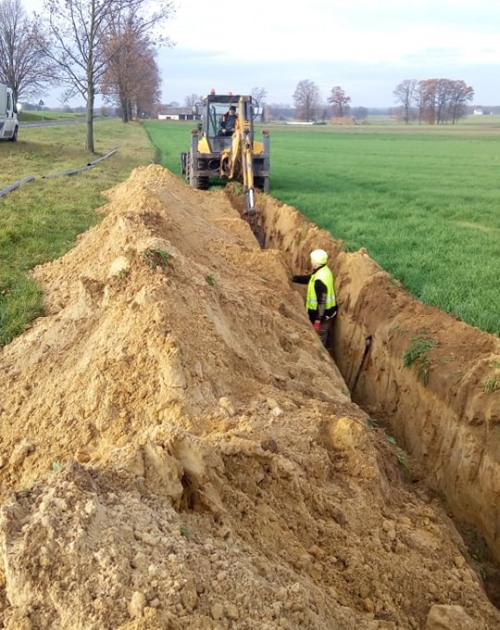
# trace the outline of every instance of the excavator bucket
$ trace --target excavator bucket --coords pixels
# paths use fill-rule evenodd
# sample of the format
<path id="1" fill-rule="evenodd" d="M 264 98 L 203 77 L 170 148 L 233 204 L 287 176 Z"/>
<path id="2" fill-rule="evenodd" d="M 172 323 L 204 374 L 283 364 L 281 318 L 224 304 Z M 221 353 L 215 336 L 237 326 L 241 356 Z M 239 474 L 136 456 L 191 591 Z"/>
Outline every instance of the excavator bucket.
<path id="1" fill-rule="evenodd" d="M 265 244 L 265 235 L 261 223 L 261 213 L 258 208 L 255 207 L 254 198 L 254 188 L 249 188 L 245 194 L 245 200 L 246 202 L 245 206 L 244 217 L 249 224 L 251 229 L 261 248 L 264 248 Z"/>

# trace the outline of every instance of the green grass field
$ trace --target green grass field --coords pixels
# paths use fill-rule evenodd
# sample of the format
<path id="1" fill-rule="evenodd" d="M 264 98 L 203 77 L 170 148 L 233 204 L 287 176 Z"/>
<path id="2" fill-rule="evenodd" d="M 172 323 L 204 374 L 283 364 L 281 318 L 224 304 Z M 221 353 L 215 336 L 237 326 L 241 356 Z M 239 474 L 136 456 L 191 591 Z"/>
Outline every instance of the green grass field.
<path id="1" fill-rule="evenodd" d="M 68 120 L 85 119 L 85 114 L 79 113 L 75 113 L 55 112 L 47 110 L 41 111 L 23 110 L 18 113 L 18 118 L 21 123 L 41 122 L 46 121 L 63 120 L 67 119 Z"/>
<path id="2" fill-rule="evenodd" d="M 471 117 L 459 125 L 449 126 L 362 125 L 350 127 L 317 126 L 313 127 L 271 126 L 271 195 L 293 206 L 312 221 L 345 243 L 345 249 L 351 251 L 362 247 L 416 297 L 490 333 L 500 334 L 500 191 L 498 187 L 498 172 L 500 165 L 500 119 L 496 117 Z M 160 156 L 161 164 L 180 175 L 180 152 L 188 150 L 192 123 L 160 122 L 145 122 L 146 129 Z"/>

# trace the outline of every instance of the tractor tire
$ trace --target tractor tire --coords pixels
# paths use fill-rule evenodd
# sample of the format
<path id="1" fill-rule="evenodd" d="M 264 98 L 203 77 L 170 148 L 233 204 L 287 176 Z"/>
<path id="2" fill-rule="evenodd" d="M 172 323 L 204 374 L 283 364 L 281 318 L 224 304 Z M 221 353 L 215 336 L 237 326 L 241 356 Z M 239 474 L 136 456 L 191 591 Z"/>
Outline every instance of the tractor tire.
<path id="1" fill-rule="evenodd" d="M 187 171 L 187 167 L 188 153 L 182 151 L 181 156 L 181 175 L 186 176 Z"/>
<path id="2" fill-rule="evenodd" d="M 209 178 L 205 176 L 197 176 L 193 174 L 193 170 L 192 165 L 193 159 L 191 154 L 187 154 L 185 158 L 185 166 L 186 176 L 189 182 L 191 187 L 201 190 L 208 190 L 209 186 Z"/>
<path id="3" fill-rule="evenodd" d="M 186 159 L 186 176 L 188 180 L 191 187 L 198 189 L 199 187 L 199 178 L 194 175 L 193 172 L 192 160 L 192 156 L 189 154 Z"/>
<path id="4" fill-rule="evenodd" d="M 268 177 L 260 176 L 256 176 L 254 182 L 256 188 L 261 191 L 265 193 L 269 193 L 269 179 Z"/>

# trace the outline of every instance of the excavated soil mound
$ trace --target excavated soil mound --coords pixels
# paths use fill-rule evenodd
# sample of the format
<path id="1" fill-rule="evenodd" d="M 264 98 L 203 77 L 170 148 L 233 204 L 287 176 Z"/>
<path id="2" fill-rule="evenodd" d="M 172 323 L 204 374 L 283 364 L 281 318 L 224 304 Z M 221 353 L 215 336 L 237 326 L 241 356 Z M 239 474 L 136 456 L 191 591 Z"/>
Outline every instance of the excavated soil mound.
<path id="1" fill-rule="evenodd" d="M 395 451 L 352 400 L 338 369 L 307 321 L 301 296 L 290 286 L 288 266 L 278 248 L 261 251 L 247 226 L 223 195 L 194 191 L 159 166 L 136 169 L 129 180 L 110 192 L 103 222 L 83 235 L 75 248 L 64 257 L 35 271 L 46 292 L 48 315 L 0 352 L 2 505 L 0 511 L 0 625 L 8 630 L 149 630 L 172 629 L 207 630 L 299 630 L 420 629 L 491 630 L 500 627 L 500 612 L 490 604 L 463 542 L 439 502 L 419 486 L 410 493 Z"/>

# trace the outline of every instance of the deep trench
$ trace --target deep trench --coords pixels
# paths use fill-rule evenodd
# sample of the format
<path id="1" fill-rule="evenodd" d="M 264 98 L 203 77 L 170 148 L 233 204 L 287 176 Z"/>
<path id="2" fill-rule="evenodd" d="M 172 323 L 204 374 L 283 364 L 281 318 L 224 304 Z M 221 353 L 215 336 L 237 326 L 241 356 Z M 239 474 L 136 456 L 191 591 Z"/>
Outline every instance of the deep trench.
<path id="1" fill-rule="evenodd" d="M 446 493 L 434 481 L 426 459 L 411 451 L 411 445 L 405 439 L 405 432 L 397 431 L 403 422 L 407 426 L 418 426 L 416 419 L 429 413 L 429 405 L 422 402 L 422 406 L 403 405 L 404 411 L 394 408 L 394 403 L 387 388 L 375 386 L 376 379 L 372 378 L 374 373 L 391 373 L 391 366 L 384 362 L 385 353 L 373 352 L 381 344 L 376 332 L 371 332 L 351 314 L 347 317 L 339 303 L 339 314 L 331 332 L 330 354 L 335 362 L 351 394 L 351 399 L 370 419 L 377 427 L 383 429 L 389 439 L 397 438 L 397 448 L 402 449 L 412 471 L 418 470 L 418 474 L 405 475 L 408 491 L 415 492 L 415 485 L 423 487 L 428 495 L 438 499 L 464 541 L 468 554 L 468 562 L 475 570 L 484 587 L 485 593 L 494 606 L 500 610 L 500 563 L 479 528 L 447 500 Z M 260 216 L 258 221 L 251 224 L 252 230 L 261 248 L 279 249 L 283 254 L 286 262 L 292 269 L 299 259 L 308 260 L 307 242 L 302 245 L 303 252 L 291 251 L 290 244 L 284 248 L 284 235 L 277 232 L 272 220 L 266 216 L 265 210 L 259 210 Z M 228 198 L 244 220 L 248 220 L 241 197 L 228 189 Z M 403 392 L 405 383 L 397 383 Z"/>
<path id="2" fill-rule="evenodd" d="M 403 442 L 397 446 L 404 450 L 407 463 L 407 469 L 411 473 L 404 475 L 407 489 L 412 493 L 414 484 L 424 485 L 427 494 L 437 497 L 463 539 L 469 555 L 468 560 L 475 570 L 482 583 L 486 594 L 491 603 L 500 611 L 500 565 L 493 556 L 486 541 L 479 530 L 464 520 L 457 517 L 449 505 L 444 494 L 428 483 L 425 465 L 421 460 L 414 461 L 412 457 L 408 452 L 408 446 Z M 362 390 L 357 386 L 365 366 L 368 362 L 370 351 L 373 341 L 373 336 L 367 336 L 358 363 L 354 361 L 350 364 L 348 369 L 341 370 L 335 355 L 335 349 L 342 345 L 338 330 L 333 326 L 331 333 L 331 347 L 330 354 L 337 365 L 349 389 L 352 401 L 369 416 L 370 420 L 378 427 L 384 430 L 389 439 L 392 439 L 394 423 L 399 421 L 397 418 L 382 416 L 374 410 L 372 403 L 365 397 Z M 385 410 L 388 406 L 388 402 L 380 395 L 379 406 Z M 405 421 L 410 423 L 414 422 L 414 417 L 406 416 Z M 415 408 L 414 415 L 421 413 L 419 409 Z M 350 376 L 354 372 L 354 378 Z"/>

